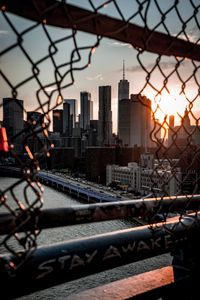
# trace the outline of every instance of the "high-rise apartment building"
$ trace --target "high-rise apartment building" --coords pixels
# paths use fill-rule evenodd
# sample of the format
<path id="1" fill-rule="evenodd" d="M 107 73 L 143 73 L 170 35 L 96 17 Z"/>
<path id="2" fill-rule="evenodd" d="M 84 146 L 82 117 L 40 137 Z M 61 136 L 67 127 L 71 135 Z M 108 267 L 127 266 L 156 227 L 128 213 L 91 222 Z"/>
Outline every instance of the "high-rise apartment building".
<path id="1" fill-rule="evenodd" d="M 84 91 L 80 93 L 80 127 L 85 130 L 90 127 L 90 121 L 93 117 L 93 103 L 91 100 L 91 93 Z"/>
<path id="2" fill-rule="evenodd" d="M 106 145 L 110 145 L 112 140 L 112 120 L 111 101 L 111 86 L 99 86 L 99 126 L 98 135 L 99 145 L 102 146 Z"/>
<path id="3" fill-rule="evenodd" d="M 15 152 L 21 152 L 22 150 L 22 138 L 23 140 L 22 133 L 20 136 L 20 131 L 21 133 L 24 128 L 23 111 L 23 100 L 19 100 L 14 98 L 3 98 L 3 125 L 6 129 L 8 138 L 13 144 L 15 148 Z M 14 136 L 19 135 L 16 137 Z"/>
<path id="4" fill-rule="evenodd" d="M 151 146 L 150 132 L 152 127 L 151 110 L 151 101 L 147 98 L 138 94 L 132 94 L 130 99 L 126 99 L 119 101 L 119 118 L 118 120 L 119 138 L 122 142 L 123 145 L 129 146 L 134 147 L 132 146 L 144 147 L 146 148 Z"/>

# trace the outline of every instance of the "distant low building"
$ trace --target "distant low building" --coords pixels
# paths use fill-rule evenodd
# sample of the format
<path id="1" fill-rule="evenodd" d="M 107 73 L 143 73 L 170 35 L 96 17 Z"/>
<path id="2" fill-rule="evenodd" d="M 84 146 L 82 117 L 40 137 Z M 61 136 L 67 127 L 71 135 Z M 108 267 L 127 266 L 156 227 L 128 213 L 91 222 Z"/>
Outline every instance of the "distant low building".
<path id="1" fill-rule="evenodd" d="M 133 189 L 137 191 L 139 186 L 139 168 L 138 164 L 133 162 L 134 163 L 129 163 L 128 166 L 111 165 L 107 165 L 106 172 L 106 185 L 116 182 L 122 185 L 126 185 L 132 187 L 132 189 Z"/>
<path id="2" fill-rule="evenodd" d="M 144 165 L 144 158 L 143 156 L 142 166 L 134 162 L 128 164 L 128 166 L 111 165 L 107 165 L 106 172 L 106 184 L 108 185 L 113 182 L 117 182 L 120 184 L 126 184 L 130 186 L 135 192 L 139 192 L 143 195 L 151 194 L 155 196 L 163 196 L 176 195 L 180 192 L 180 188 L 181 174 L 180 169 L 176 168 L 172 168 L 168 165 L 167 167 L 161 164 L 151 166 L 152 162 L 151 161 L 149 165 L 147 164 Z"/>
<path id="3" fill-rule="evenodd" d="M 152 194 L 152 196 L 171 196 L 175 195 L 180 194 L 180 190 L 181 172 L 177 170 L 176 174 L 172 173 L 173 172 L 169 170 L 155 169 L 141 169 L 140 172 L 140 190 L 141 194 L 145 195 Z"/>

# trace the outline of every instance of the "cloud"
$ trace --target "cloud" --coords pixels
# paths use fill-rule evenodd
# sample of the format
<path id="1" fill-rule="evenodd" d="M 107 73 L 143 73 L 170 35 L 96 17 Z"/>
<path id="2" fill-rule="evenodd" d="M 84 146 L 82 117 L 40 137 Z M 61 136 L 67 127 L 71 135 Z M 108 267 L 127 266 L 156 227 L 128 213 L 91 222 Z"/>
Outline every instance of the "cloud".
<path id="1" fill-rule="evenodd" d="M 0 30 L 0 37 L 3 36 L 4 36 L 9 34 L 9 31 L 5 30 Z"/>
<path id="2" fill-rule="evenodd" d="M 194 26 L 194 27 L 188 30 L 186 30 L 186 34 L 190 42 L 196 43 L 200 38 L 200 34 L 199 29 L 197 26 Z M 187 39 L 184 33 L 182 33 L 179 37 L 185 40 L 187 40 Z"/>
<path id="3" fill-rule="evenodd" d="M 170 62 L 160 62 L 159 65 L 162 70 L 172 69 L 175 68 L 176 62 L 168 61 Z M 126 72 L 142 72 L 144 71 L 142 67 L 139 65 L 136 66 L 126 67 Z M 149 71 L 156 65 L 156 62 L 148 64 L 145 65 L 144 63 L 144 67 Z M 186 62 L 181 62 L 182 67 Z M 121 72 L 122 72 L 122 69 L 118 70 Z"/>
<path id="4" fill-rule="evenodd" d="M 108 45 L 111 47 L 125 47 L 132 48 L 132 46 L 130 44 L 116 41 L 114 42 L 108 42 Z"/>
<path id="5" fill-rule="evenodd" d="M 86 77 L 87 80 L 92 81 L 93 81 L 97 80 L 95 81 L 99 80 L 103 80 L 103 78 L 102 74 L 97 74 L 96 76 L 90 77 L 92 76 L 88 77 L 90 76 Z"/>
<path id="6" fill-rule="evenodd" d="M 47 86 L 48 87 L 44 87 L 44 90 L 47 92 L 51 92 L 55 90 L 57 90 L 56 85 L 55 87 Z"/>

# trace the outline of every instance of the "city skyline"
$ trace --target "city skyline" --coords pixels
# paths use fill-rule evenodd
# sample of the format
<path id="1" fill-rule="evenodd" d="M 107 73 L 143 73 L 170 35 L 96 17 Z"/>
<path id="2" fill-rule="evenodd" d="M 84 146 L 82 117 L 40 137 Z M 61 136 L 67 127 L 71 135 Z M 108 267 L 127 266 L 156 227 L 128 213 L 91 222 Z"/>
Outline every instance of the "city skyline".
<path id="1" fill-rule="evenodd" d="M 113 132 L 117 132 L 118 88 L 118 83 L 123 77 L 123 68 L 122 64 L 124 59 L 126 64 L 125 77 L 130 82 L 130 94 L 136 94 L 140 92 L 151 100 L 154 108 L 159 104 L 162 110 L 157 113 L 159 119 L 163 119 L 165 113 L 170 114 L 177 110 L 180 115 L 184 115 L 185 107 L 190 104 L 186 99 L 193 100 L 198 94 L 198 88 L 193 77 L 187 82 L 184 92 L 179 96 L 183 89 L 182 85 L 192 73 L 194 69 L 193 63 L 185 59 L 182 63 L 184 71 L 180 68 L 177 70 L 180 71 L 182 82 L 175 71 L 168 79 L 169 74 L 174 70 L 180 58 L 164 56 L 157 61 L 158 55 L 146 52 L 144 56 L 140 56 L 141 63 L 140 64 L 137 57 L 138 53 L 131 45 L 117 41 L 113 39 L 103 38 L 93 54 L 91 58 L 91 63 L 89 67 L 81 71 L 74 71 L 75 83 L 62 91 L 63 99 L 77 99 L 79 105 L 80 91 L 87 91 L 91 93 L 91 98 L 94 104 L 94 119 L 98 119 L 98 86 L 109 85 L 112 87 L 111 107 L 113 118 Z M 32 75 L 32 67 L 19 49 L 14 48 L 12 53 L 10 53 L 9 60 L 5 60 L 2 56 L 1 64 L 6 73 L 15 86 Z M 42 29 L 36 27 L 32 32 L 24 35 L 22 44 L 24 48 L 30 54 L 33 61 L 37 61 L 47 53 L 49 42 Z M 35 80 L 30 80 L 18 88 L 18 92 L 17 99 L 24 99 L 27 110 L 31 111 L 36 109 L 38 105 L 35 94 L 39 86 Z M 39 77 L 46 91 L 50 93 L 55 86 L 48 85 L 52 82 L 54 74 L 54 68 L 50 61 L 46 61 L 39 65 L 40 71 Z M 12 45 L 17 38 L 1 15 L 0 20 L 1 29 L 0 31 L 1 51 L 10 45 Z M 58 65 L 70 61 L 70 55 L 73 50 L 70 41 L 67 45 L 63 44 L 59 45 L 59 54 L 55 57 Z M 76 39 L 80 48 L 89 45 L 93 46 L 96 42 L 96 36 L 81 32 L 76 33 Z M 172 12 L 165 21 L 171 34 L 175 35 L 182 30 L 182 23 L 177 21 L 177 18 L 173 18 Z M 127 1 L 119 4 L 124 16 L 127 20 L 137 8 L 138 4 L 132 1 Z M 52 40 L 57 40 L 71 34 L 69 30 L 47 26 Z M 34 23 L 13 15 L 9 18 L 14 22 L 18 32 L 22 32 Z M 187 24 L 187 33 L 193 41 L 198 40 L 198 28 L 194 20 L 190 20 Z M 187 20 L 193 8 L 190 4 L 180 0 L 178 7 L 180 9 L 183 19 Z M 154 14 L 155 18 L 148 19 L 148 24 L 149 28 L 154 28 L 159 21 L 161 16 L 153 3 L 151 9 Z M 4 80 L 2 80 L 0 95 L 1 100 L 6 97 L 11 97 L 10 88 Z M 114 17 L 119 17 L 114 7 L 107 5 L 100 10 L 102 14 L 108 14 Z M 87 56 L 90 49 L 86 52 L 80 51 L 81 58 L 84 62 L 79 62 L 73 66 L 78 68 L 87 63 Z M 148 74 L 158 62 L 160 67 L 165 75 L 165 78 L 157 66 L 151 75 L 151 85 L 147 84 L 145 88 L 146 78 Z M 77 1 L 68 1 L 75 5 L 84 7 L 89 10 L 89 3 L 76 0 Z M 162 4 L 163 11 L 167 11 L 172 5 L 171 1 L 164 1 Z M 193 108 L 193 113 L 198 117 L 200 116 L 199 109 L 195 100 Z M 157 95 L 155 100 L 156 90 L 161 91 L 165 82 L 168 77 L 167 84 L 162 93 Z M 143 25 L 143 20 L 137 16 L 136 21 L 139 25 Z M 161 26 L 156 29 L 166 33 L 164 28 Z M 69 75 L 66 79 L 66 84 L 70 83 L 71 79 Z M 56 94 L 51 101 L 56 103 Z M 42 95 L 42 102 L 46 102 L 46 98 Z M 180 38 L 186 39 L 182 33 Z M 0 113 L 0 119 L 2 119 L 2 110 Z M 198 69 L 195 76 L 199 76 Z M 171 99 L 168 93 L 171 92 Z M 77 110 L 80 112 L 80 105 Z M 145 14 L 145 4 L 143 8 Z M 58 109 L 62 106 L 57 106 Z"/>
<path id="2" fill-rule="evenodd" d="M 173 298 L 196 299 L 198 291 L 199 241 L 197 235 L 199 229 L 200 173 L 200 0 L 44 0 L 15 1 L 5 0 L 1 6 L 0 23 L 0 143 L 1 215 L 0 232 L 2 236 L 0 277 L 2 284 L 2 297 L 9 299 L 27 298 L 64 299 L 113 299 L 156 298 L 169 300 Z"/>
<path id="3" fill-rule="evenodd" d="M 95 101 L 92 97 L 92 93 L 90 93 L 90 91 L 83 90 L 83 91 L 80 90 L 77 98 L 74 97 L 74 99 L 77 103 L 76 118 L 77 121 L 79 115 L 81 112 L 80 106 L 81 100 L 81 93 L 85 93 L 86 92 L 91 94 L 91 100 L 93 103 L 93 118 L 94 120 L 98 120 L 99 107 L 99 94 L 97 90 L 96 97 Z M 114 98 L 112 95 L 111 100 L 112 121 L 113 123 L 113 133 L 117 134 L 118 130 L 117 131 L 118 125 L 118 97 Z M 175 119 L 175 123 L 176 125 L 180 125 L 181 121 L 181 117 L 183 117 L 185 112 L 185 110 L 187 107 L 187 102 L 186 104 L 182 104 L 180 108 L 179 106 L 179 112 L 181 108 L 181 112 L 176 120 L 176 117 Z M 173 114 L 173 106 L 171 106 L 167 107 L 163 106 L 165 111 L 166 112 L 170 111 L 167 113 L 168 117 L 171 115 L 177 116 L 178 115 L 174 112 Z M 51 111 L 51 117 L 50 130 L 54 129 L 53 128 L 53 111 Z M 24 108 L 24 112 L 30 112 L 31 110 L 26 107 L 26 101 L 24 101 L 25 103 Z M 64 99 L 63 103 L 56 107 L 56 109 L 62 109 L 63 104 L 65 103 L 66 99 Z M 1 106 L 0 109 L 0 116 L 1 116 L 0 120 L 4 119 L 3 118 L 2 114 L 3 110 L 3 106 Z M 200 108 L 199 110 L 195 112 L 197 119 L 199 115 L 200 117 Z M 129 95 L 129 100 L 131 97 L 131 95 L 135 95 L 133 94 L 130 88 Z M 98 91 L 100 86 L 106 86 L 109 84 L 104 84 L 106 85 L 97 85 L 97 89 Z M 121 78 L 117 84 L 118 85 L 123 78 L 127 79 L 126 75 L 125 77 L 121 77 Z M 191 115 L 190 116 L 191 120 L 191 124 L 194 124 L 194 122 Z M 154 103 L 152 99 L 147 97 L 151 101 L 152 105 L 152 107 Z M 111 87 L 111 96 L 113 92 L 113 90 L 114 90 L 112 86 Z M 123 67 L 122 67 L 121 71 L 123 75 L 124 74 Z M 23 100 L 25 99 L 22 99 L 17 98 L 15 99 Z M 118 89 L 116 89 L 116 93 L 118 93 Z M 162 99 L 166 99 L 166 95 Z M 24 121 L 26 118 L 26 116 L 24 116 Z M 153 112 L 154 110 L 156 108 L 153 108 Z M 8 97 L 3 97 L 6 98 L 10 98 Z M 113 102 L 113 98 L 114 100 L 114 105 Z M 160 120 L 159 121 L 163 120 L 158 118 Z M 174 99 L 172 99 L 171 104 L 173 100 Z M 177 102 L 176 105 L 178 105 Z"/>

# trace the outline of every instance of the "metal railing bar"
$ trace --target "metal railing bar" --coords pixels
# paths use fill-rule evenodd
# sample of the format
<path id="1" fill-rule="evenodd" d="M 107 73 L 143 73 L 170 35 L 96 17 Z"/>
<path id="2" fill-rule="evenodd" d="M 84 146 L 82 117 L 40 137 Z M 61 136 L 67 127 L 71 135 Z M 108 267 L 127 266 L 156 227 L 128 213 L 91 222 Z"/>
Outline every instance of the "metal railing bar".
<path id="1" fill-rule="evenodd" d="M 164 254 L 195 241 L 194 235 L 199 234 L 200 228 L 200 216 L 199 214 L 194 217 L 183 217 L 180 222 L 178 217 L 175 221 L 167 222 L 166 224 L 160 223 L 153 227 L 145 226 L 106 233 L 90 237 L 87 237 L 47 246 L 42 246 L 28 254 L 28 258 L 17 268 L 18 257 L 9 255 L 0 255 L 1 266 L 0 271 L 1 292 L 10 299 L 30 293 L 79 278 L 102 271 L 138 261 L 154 256 Z M 23 281 L 23 289 L 20 287 Z M 7 286 L 13 286 L 9 290 Z M 24 253 L 21 253 L 22 258 Z"/>
<path id="2" fill-rule="evenodd" d="M 65 208 L 58 208 L 41 210 L 37 210 L 33 213 L 26 211 L 22 211 L 16 212 L 16 215 L 5 213 L 0 213 L 0 235 L 8 234 L 13 230 L 21 231 L 35 229 L 42 229 L 58 227 L 71 225 L 80 224 L 118 219 L 124 219 L 137 217 L 141 217 L 142 219 L 154 216 L 159 213 L 160 214 L 166 213 L 166 214 L 175 212 L 198 211 L 200 207 L 200 195 L 189 195 L 185 196 L 176 196 L 160 198 L 155 198 L 132 200 L 128 200 L 112 202 L 79 205 Z"/>

